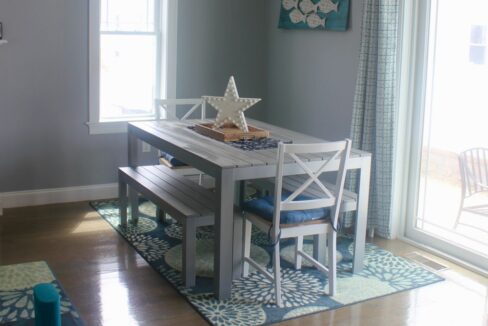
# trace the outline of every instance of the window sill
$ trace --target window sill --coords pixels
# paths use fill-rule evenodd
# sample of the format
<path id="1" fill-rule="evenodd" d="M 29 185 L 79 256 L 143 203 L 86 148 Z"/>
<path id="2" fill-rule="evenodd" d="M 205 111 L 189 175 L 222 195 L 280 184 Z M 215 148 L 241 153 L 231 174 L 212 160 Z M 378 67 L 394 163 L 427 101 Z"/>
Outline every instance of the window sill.
<path id="1" fill-rule="evenodd" d="M 117 121 L 115 122 L 87 122 L 86 125 L 88 126 L 90 135 L 109 134 L 126 133 L 127 131 L 127 126 L 128 122 L 126 121 Z"/>

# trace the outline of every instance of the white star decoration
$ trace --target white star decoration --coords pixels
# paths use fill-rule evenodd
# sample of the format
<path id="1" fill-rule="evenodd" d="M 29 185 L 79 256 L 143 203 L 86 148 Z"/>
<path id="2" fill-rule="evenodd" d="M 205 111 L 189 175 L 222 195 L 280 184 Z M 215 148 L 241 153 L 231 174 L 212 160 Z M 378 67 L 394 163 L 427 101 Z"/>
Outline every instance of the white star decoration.
<path id="1" fill-rule="evenodd" d="M 232 123 L 242 131 L 249 132 L 246 120 L 243 112 L 262 100 L 261 99 L 255 98 L 241 98 L 239 97 L 235 81 L 233 76 L 231 76 L 228 83 L 224 96 L 225 97 L 203 96 L 204 101 L 205 100 L 218 111 L 214 125 L 214 128 L 218 128 L 228 123 Z"/>

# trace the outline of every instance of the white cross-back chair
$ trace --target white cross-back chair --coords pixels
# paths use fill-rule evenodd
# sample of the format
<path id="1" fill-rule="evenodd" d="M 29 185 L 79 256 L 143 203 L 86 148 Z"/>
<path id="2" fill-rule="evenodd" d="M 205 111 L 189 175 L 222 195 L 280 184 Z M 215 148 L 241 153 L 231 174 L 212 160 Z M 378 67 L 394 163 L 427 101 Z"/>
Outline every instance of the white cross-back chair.
<path id="1" fill-rule="evenodd" d="M 337 225 L 344 188 L 347 162 L 349 158 L 351 147 L 351 141 L 347 139 L 345 141 L 311 144 L 279 144 L 274 196 L 266 199 L 260 198 L 245 202 L 243 206 L 244 214 L 244 261 L 243 276 L 247 276 L 249 272 L 249 265 L 253 266 L 274 284 L 277 305 L 282 308 L 280 264 L 280 239 L 291 238 L 296 238 L 295 261 L 295 268 L 300 270 L 302 258 L 311 262 L 317 269 L 328 275 L 328 285 L 329 295 L 334 295 L 336 291 L 336 249 Z M 250 257 L 251 231 L 253 224 L 270 235 L 270 240 L 273 246 L 273 274 L 269 273 L 266 269 L 259 265 Z M 327 234 L 328 260 L 327 267 L 303 251 L 303 237 L 311 235 L 322 235 Z M 296 189 L 292 192 L 282 192 L 285 155 L 289 155 L 304 172 L 308 176 L 301 185 L 297 185 Z M 302 154 L 311 154 L 314 153 L 327 153 L 329 159 L 320 163 L 320 167 L 314 171 L 298 156 Z M 319 178 L 325 172 L 337 173 L 335 184 L 331 187 L 323 183 Z M 323 192 L 315 197 L 304 196 L 305 191 L 312 185 L 315 185 Z M 272 197 L 273 215 L 269 216 L 270 209 L 263 209 L 270 201 Z M 300 213 L 291 218 L 290 212 Z"/>
<path id="2" fill-rule="evenodd" d="M 488 215 L 488 203 L 486 204 L 470 206 L 466 206 L 465 204 L 466 199 L 480 193 L 488 192 L 488 148 L 472 148 L 459 154 L 459 163 L 461 175 L 462 189 L 461 200 L 457 218 L 455 224 L 455 228 L 459 224 L 461 215 L 463 211 L 484 215 Z"/>
<path id="3" fill-rule="evenodd" d="M 183 121 L 191 118 L 202 119 L 200 120 L 206 119 L 206 102 L 202 99 L 155 99 L 156 117 L 157 120 L 168 120 Z M 175 166 L 165 159 L 161 159 L 161 163 L 176 170 L 174 171 L 185 176 L 198 176 L 198 181 L 201 185 L 203 181 L 203 174 L 198 170 L 188 165 L 179 166 Z M 159 154 L 161 157 L 163 153 L 160 150 Z"/>
<path id="4" fill-rule="evenodd" d="M 206 101 L 200 98 L 200 99 L 155 99 L 156 113 L 156 119 L 159 120 L 163 119 L 170 120 L 185 120 L 194 116 L 192 115 L 200 109 L 200 115 L 195 118 L 204 119 L 206 118 Z M 188 106 L 192 106 L 189 109 Z"/>

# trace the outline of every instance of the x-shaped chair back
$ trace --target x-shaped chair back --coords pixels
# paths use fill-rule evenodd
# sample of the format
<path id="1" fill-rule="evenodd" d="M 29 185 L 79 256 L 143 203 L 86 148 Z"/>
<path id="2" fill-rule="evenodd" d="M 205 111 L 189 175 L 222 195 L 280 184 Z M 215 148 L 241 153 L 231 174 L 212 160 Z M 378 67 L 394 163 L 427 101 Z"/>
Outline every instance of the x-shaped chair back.
<path id="1" fill-rule="evenodd" d="M 156 120 L 162 120 L 160 119 L 169 120 L 185 120 L 192 116 L 193 113 L 200 108 L 201 110 L 201 114 L 199 118 L 203 120 L 206 118 L 206 102 L 201 99 L 155 99 L 156 116 Z M 180 117 L 178 116 L 177 111 L 183 111 L 184 109 L 188 110 Z M 191 105 L 191 108 L 187 108 Z"/>
<path id="2" fill-rule="evenodd" d="M 275 209 L 273 220 L 274 226 L 279 226 L 281 211 L 301 210 L 305 210 L 331 207 L 331 222 L 334 228 L 336 227 L 342 199 L 346 173 L 346 166 L 349 158 L 351 147 L 351 140 L 347 139 L 342 141 L 312 144 L 286 144 L 280 143 L 278 149 L 278 163 L 276 176 L 274 205 Z M 285 155 L 289 155 L 304 172 L 309 178 L 292 193 L 286 199 L 282 200 L 283 169 Z M 315 172 L 297 155 L 304 154 L 320 154 L 325 154 L 324 157 L 328 158 L 322 163 Z M 296 200 L 298 196 L 304 193 L 311 184 L 315 184 L 323 192 L 323 196 L 318 196 L 317 198 L 301 200 Z M 337 170 L 337 178 L 333 189 L 328 188 L 319 178 L 323 172 L 333 172 Z"/>

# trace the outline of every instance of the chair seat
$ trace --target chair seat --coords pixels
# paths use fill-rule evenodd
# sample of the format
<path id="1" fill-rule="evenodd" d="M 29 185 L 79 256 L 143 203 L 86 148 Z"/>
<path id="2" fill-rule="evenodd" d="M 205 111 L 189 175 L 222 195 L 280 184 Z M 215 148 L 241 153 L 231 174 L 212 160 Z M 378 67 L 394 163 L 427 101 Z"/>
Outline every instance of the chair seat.
<path id="1" fill-rule="evenodd" d="M 330 208 L 319 208 L 317 209 L 286 211 L 281 211 L 280 224 L 297 224 L 315 221 L 323 220 L 324 222 L 329 220 L 330 212 Z M 272 222 L 274 211 L 274 196 L 266 196 L 247 201 L 243 203 L 243 210 L 245 211 L 261 217 L 267 221 Z M 303 195 L 300 195 L 294 199 L 299 201 L 303 200 L 309 200 L 314 198 Z M 281 200 L 285 200 L 291 193 L 284 193 Z"/>

